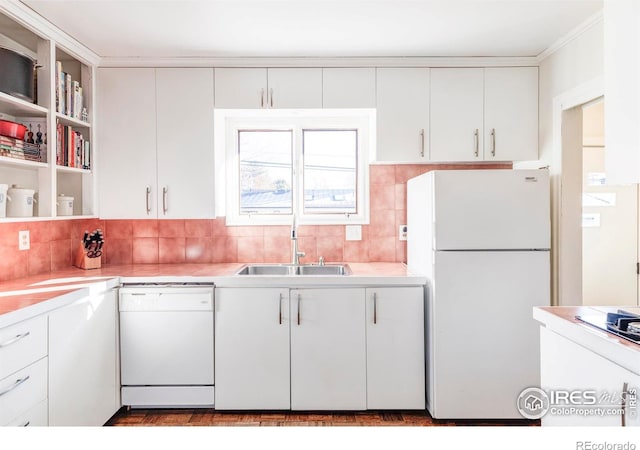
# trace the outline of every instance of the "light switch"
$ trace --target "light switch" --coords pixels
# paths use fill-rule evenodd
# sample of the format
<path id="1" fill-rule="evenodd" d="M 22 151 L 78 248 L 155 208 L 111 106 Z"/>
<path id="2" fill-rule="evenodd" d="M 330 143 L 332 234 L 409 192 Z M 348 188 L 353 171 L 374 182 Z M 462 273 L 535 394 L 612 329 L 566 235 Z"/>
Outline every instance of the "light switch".
<path id="1" fill-rule="evenodd" d="M 30 234 L 28 230 L 19 231 L 18 239 L 19 241 L 19 250 L 29 250 L 30 248 Z"/>
<path id="2" fill-rule="evenodd" d="M 347 241 L 358 241 L 362 240 L 362 229 L 361 225 L 347 225 L 345 231 L 345 236 Z"/>

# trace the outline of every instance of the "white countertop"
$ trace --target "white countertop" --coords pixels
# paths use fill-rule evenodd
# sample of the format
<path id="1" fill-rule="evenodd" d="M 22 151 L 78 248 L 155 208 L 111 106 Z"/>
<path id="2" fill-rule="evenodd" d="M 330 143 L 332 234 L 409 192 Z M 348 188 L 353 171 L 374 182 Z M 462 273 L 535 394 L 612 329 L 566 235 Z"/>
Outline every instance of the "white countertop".
<path id="1" fill-rule="evenodd" d="M 319 276 L 315 275 L 309 276 L 234 275 L 245 264 L 237 263 L 224 263 L 220 264 L 148 264 L 117 266 L 105 266 L 101 269 L 87 270 L 72 268 L 62 271 L 0 283 L 0 328 L 25 320 L 69 304 L 90 294 L 102 292 L 123 283 L 160 282 L 210 282 L 220 286 L 257 287 L 280 286 L 294 287 L 367 286 L 413 286 L 426 284 L 426 277 L 414 275 L 407 270 L 406 265 L 399 263 L 348 263 L 351 269 L 351 275 Z"/>
<path id="2" fill-rule="evenodd" d="M 599 307 L 577 306 L 575 307 L 540 307 L 534 308 L 533 317 L 549 329 L 633 372 L 640 375 L 640 345 L 606 332 L 584 323 L 575 318 L 576 315 L 582 315 L 598 313 L 615 312 L 620 309 L 640 315 L 640 308 L 624 306 L 616 307 Z"/>

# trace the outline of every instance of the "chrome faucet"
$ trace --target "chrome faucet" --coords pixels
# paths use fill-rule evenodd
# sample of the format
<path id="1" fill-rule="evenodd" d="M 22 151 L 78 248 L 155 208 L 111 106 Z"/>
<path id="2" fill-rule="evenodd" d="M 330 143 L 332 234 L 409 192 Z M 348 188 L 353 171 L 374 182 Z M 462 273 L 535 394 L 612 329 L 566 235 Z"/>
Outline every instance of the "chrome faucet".
<path id="1" fill-rule="evenodd" d="M 296 217 L 294 213 L 291 231 L 292 249 L 292 265 L 299 265 L 300 263 L 299 257 L 305 257 L 305 253 L 298 250 L 297 228 L 296 223 Z"/>

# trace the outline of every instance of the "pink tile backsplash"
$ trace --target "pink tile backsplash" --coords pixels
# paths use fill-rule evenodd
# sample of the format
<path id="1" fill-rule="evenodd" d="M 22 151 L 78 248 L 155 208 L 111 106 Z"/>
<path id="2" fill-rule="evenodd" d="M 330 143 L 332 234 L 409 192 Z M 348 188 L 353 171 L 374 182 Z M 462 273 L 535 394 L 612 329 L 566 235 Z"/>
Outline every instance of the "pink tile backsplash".
<path id="1" fill-rule="evenodd" d="M 156 263 L 289 262 L 291 257 L 291 244 L 288 226 L 227 226 L 224 218 L 189 220 L 117 220 L 81 219 L 26 222 L 0 223 L 0 281 L 63 269 L 72 265 L 73 256 L 85 230 L 92 231 L 99 227 L 105 231 L 104 264 Z M 355 262 L 404 262 L 406 258 L 406 242 L 397 240 L 398 226 L 406 223 L 406 183 L 408 179 L 434 169 L 487 169 L 491 168 L 510 169 L 512 164 L 464 164 L 430 165 L 408 164 L 404 165 L 370 165 L 370 224 L 362 226 L 362 241 L 345 241 L 345 225 L 303 225 L 298 228 L 299 249 L 307 254 L 300 260 L 305 263 L 317 262 L 320 255 L 328 262 L 348 261 Z M 19 251 L 17 239 L 18 230 L 30 230 L 31 250 Z"/>

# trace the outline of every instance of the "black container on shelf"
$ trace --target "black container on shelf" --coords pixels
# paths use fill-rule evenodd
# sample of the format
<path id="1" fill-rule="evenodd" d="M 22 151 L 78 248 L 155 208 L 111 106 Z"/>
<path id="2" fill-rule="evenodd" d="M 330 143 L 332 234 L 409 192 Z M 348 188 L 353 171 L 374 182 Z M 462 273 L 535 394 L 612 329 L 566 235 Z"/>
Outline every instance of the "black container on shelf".
<path id="1" fill-rule="evenodd" d="M 0 91 L 33 103 L 34 101 L 35 62 L 29 57 L 6 48 L 0 47 Z"/>

